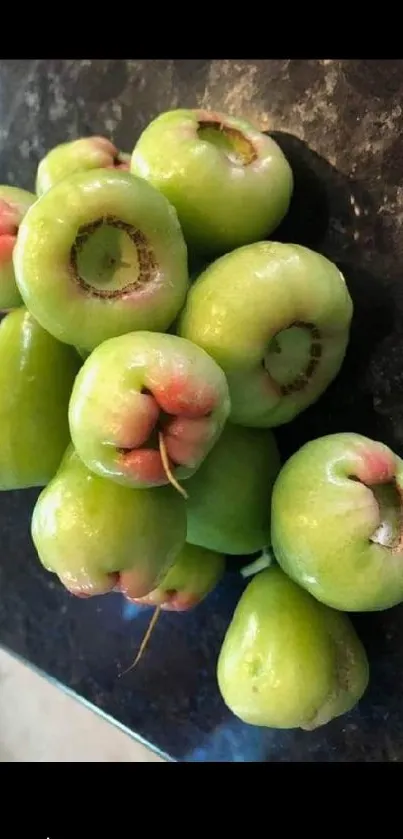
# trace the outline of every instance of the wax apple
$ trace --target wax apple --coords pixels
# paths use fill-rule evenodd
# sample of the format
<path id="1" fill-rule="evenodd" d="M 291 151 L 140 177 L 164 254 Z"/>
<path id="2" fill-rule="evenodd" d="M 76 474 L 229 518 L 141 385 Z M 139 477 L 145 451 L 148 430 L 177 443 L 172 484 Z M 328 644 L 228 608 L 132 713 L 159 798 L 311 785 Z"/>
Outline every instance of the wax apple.
<path id="1" fill-rule="evenodd" d="M 51 149 L 40 162 L 37 171 L 35 188 L 38 196 L 42 195 L 64 178 L 80 171 L 93 169 L 106 168 L 129 169 L 130 163 L 130 156 L 122 152 L 109 140 L 100 136 L 91 136 L 62 143 Z"/>
<path id="2" fill-rule="evenodd" d="M 41 562 L 48 570 L 54 572 L 71 593 L 83 597 L 104 594 L 112 590 L 120 591 L 127 597 L 142 597 L 154 589 L 170 568 L 184 544 L 186 535 L 186 515 L 185 502 L 172 487 L 140 490 L 130 489 L 93 475 L 80 460 L 73 447 L 69 446 L 55 477 L 42 492 L 36 504 L 32 519 L 32 537 Z"/>
<path id="3" fill-rule="evenodd" d="M 106 341 L 95 350 L 84 363 L 76 380 L 69 407 L 69 417 L 72 440 L 81 458 L 93 472 L 128 486 L 141 487 L 166 484 L 169 480 L 167 464 L 176 480 L 187 478 L 198 468 L 221 434 L 230 409 L 228 389 L 224 373 L 209 355 L 192 343 L 174 335 L 146 332 L 136 332 Z"/>
<path id="4" fill-rule="evenodd" d="M 259 242 L 239 249 L 218 259 L 207 268 L 191 287 L 179 321 L 178 333 L 204 348 L 220 365 L 228 377 L 232 404 L 231 421 L 241 425 L 259 427 L 274 427 L 290 421 L 309 405 L 316 401 L 337 374 L 343 361 L 348 342 L 353 306 L 345 281 L 337 266 L 321 255 L 305 247 L 272 242 Z"/>
<path id="5" fill-rule="evenodd" d="M 188 495 L 187 510 L 188 527 L 187 536 L 189 542 L 228 554 L 248 554 L 259 550 L 270 543 L 270 509 L 272 488 L 280 467 L 280 458 L 275 439 L 270 430 L 244 428 L 227 423 L 218 441 L 195 474 L 185 483 Z"/>
<path id="6" fill-rule="evenodd" d="M 308 443 L 290 458 L 278 476 L 272 496 L 272 539 L 276 557 L 285 571 L 318 599 L 332 607 L 347 611 L 368 611 L 385 609 L 403 601 L 403 553 L 402 518 L 403 461 L 384 444 L 353 433 L 341 433 L 323 437 Z"/>
<path id="7" fill-rule="evenodd" d="M 323 725 L 353 708 L 365 691 L 368 683 L 369 669 L 365 651 L 348 617 L 321 604 L 287 577 L 278 567 L 274 566 L 257 574 L 248 585 L 239 602 L 221 648 L 217 671 L 219 687 L 224 700 L 233 713 L 249 724 L 282 729 L 299 728 L 311 730 Z"/>
<path id="8" fill-rule="evenodd" d="M 175 318 L 185 299 L 188 284 L 187 251 L 175 210 L 163 196 L 145 181 L 126 172 L 109 169 L 94 169 L 76 173 L 62 180 L 37 200 L 23 220 L 14 253 L 14 265 L 18 287 L 27 306 L 42 326 L 58 339 L 89 351 L 106 339 L 138 329 L 166 330 Z"/>
<path id="9" fill-rule="evenodd" d="M 0 188 L 0 310 L 6 311 L 22 305 L 21 296 L 16 284 L 13 263 L 13 253 L 21 221 L 28 209 L 36 199 L 36 196 L 29 192 L 15 187 L 3 185 Z"/>
<path id="10" fill-rule="evenodd" d="M 134 149 L 131 161 L 131 171 L 146 179 L 162 192 L 176 208 L 189 247 L 196 252 L 217 254 L 268 236 L 279 224 L 287 212 L 293 189 L 292 171 L 284 154 L 276 143 L 246 120 L 212 111 L 197 109 L 179 109 L 162 114 L 152 121 L 143 132 Z"/>
<path id="11" fill-rule="evenodd" d="M 138 604 L 159 607 L 167 611 L 188 611 L 196 606 L 213 590 L 224 574 L 225 566 L 225 559 L 222 554 L 189 544 L 185 544 L 167 574 L 154 591 L 142 598 L 131 598 Z"/>
<path id="12" fill-rule="evenodd" d="M 0 324 L 0 489 L 8 490 L 45 485 L 55 474 L 69 440 L 68 415 L 68 404 L 74 380 L 80 365 L 80 361 L 74 349 L 58 342 L 44 330 L 25 309 L 21 307 L 7 315 Z"/>

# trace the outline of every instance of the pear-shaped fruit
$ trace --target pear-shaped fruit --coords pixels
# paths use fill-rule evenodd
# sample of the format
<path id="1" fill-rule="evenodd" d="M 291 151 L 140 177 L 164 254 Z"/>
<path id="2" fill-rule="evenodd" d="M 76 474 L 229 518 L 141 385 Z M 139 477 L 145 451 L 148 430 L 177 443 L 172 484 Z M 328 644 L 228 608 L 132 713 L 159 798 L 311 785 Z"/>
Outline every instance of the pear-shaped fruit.
<path id="1" fill-rule="evenodd" d="M 130 489 L 91 474 L 70 445 L 55 477 L 41 493 L 34 509 L 32 520 L 32 537 L 41 562 L 50 571 L 56 573 L 66 588 L 77 596 L 89 596 L 119 590 L 128 597 L 142 597 L 154 589 L 173 563 L 184 544 L 186 536 L 186 515 L 185 502 L 172 487 L 138 490 Z"/>
<path id="2" fill-rule="evenodd" d="M 170 611 L 186 611 L 195 607 L 213 590 L 224 574 L 225 568 L 225 559 L 222 554 L 189 544 L 185 544 L 167 574 L 162 580 L 154 591 L 142 598 L 130 598 L 143 605 L 155 606 Z"/>
<path id="3" fill-rule="evenodd" d="M 162 114 L 150 123 L 139 138 L 132 155 L 131 171 L 146 179 L 162 192 L 176 208 L 188 246 L 196 252 L 218 254 L 267 236 L 279 225 L 289 207 L 293 186 L 293 176 L 289 163 L 277 143 L 246 120 L 215 112 L 197 109 L 179 109 Z"/>
<path id="4" fill-rule="evenodd" d="M 284 729 L 293 728 L 314 729 L 345 713 L 354 707 L 363 694 L 368 684 L 369 668 L 365 651 L 348 617 L 321 604 L 286 576 L 280 568 L 274 566 L 257 574 L 248 585 L 237 606 L 220 651 L 217 674 L 220 691 L 228 707 L 245 722 L 256 725 Z"/>
<path id="5" fill-rule="evenodd" d="M 22 305 L 22 299 L 16 284 L 13 263 L 13 253 L 21 220 L 29 208 L 36 200 L 36 196 L 29 192 L 12 186 L 0 185 L 0 311 L 6 311 Z"/>
<path id="6" fill-rule="evenodd" d="M 285 571 L 318 599 L 332 607 L 347 611 L 370 611 L 388 608 L 403 601 L 403 461 L 384 444 L 354 433 L 340 433 L 322 437 L 307 443 L 287 461 L 277 478 L 272 497 L 272 539 L 276 558 Z"/>
<path id="7" fill-rule="evenodd" d="M 186 483 L 188 498 L 187 506 L 188 520 L 187 538 L 189 542 L 228 554 L 249 554 L 261 549 L 270 542 L 270 513 L 272 488 L 280 467 L 280 457 L 274 436 L 270 430 L 245 428 L 227 423 L 219 439 L 197 471 Z"/>
<path id="8" fill-rule="evenodd" d="M 288 422 L 319 398 L 338 372 L 343 360 L 348 342 L 353 306 L 345 281 L 337 266 L 321 255 L 303 246 L 271 242 L 257 242 L 229 253 L 209 265 L 192 285 L 179 319 L 178 333 L 202 347 L 214 358 L 227 375 L 231 398 L 231 421 L 241 425 L 259 427 L 274 427 Z"/>
<path id="9" fill-rule="evenodd" d="M 140 488 L 165 484 L 169 481 L 163 449 L 170 469 L 176 480 L 186 478 L 198 468 L 219 437 L 230 411 L 227 381 L 223 372 L 210 356 L 192 343 L 174 335 L 146 332 L 137 332 L 111 339 L 95 349 L 84 363 L 76 380 L 69 407 L 69 417 L 72 440 L 79 455 L 92 471 L 126 485 Z"/>
<path id="10" fill-rule="evenodd" d="M 120 152 L 114 144 L 106 138 L 99 136 L 91 136 L 62 143 L 51 149 L 40 162 L 37 170 L 36 181 L 36 192 L 39 197 L 46 192 L 62 179 L 79 171 L 103 168 L 129 169 L 130 163 L 130 156 Z"/>
<path id="11" fill-rule="evenodd" d="M 60 340 L 90 351 L 106 339 L 140 329 L 166 330 L 174 320 L 184 302 L 188 285 L 187 250 L 176 212 L 164 196 L 145 181 L 126 172 L 112 169 L 93 169 L 76 172 L 58 182 L 35 202 L 22 221 L 13 256 L 17 285 L 26 305 L 43 327 Z"/>
<path id="12" fill-rule="evenodd" d="M 0 322 L 0 490 L 8 490 L 45 485 L 55 474 L 69 440 L 68 413 L 68 404 L 74 380 L 80 365 L 80 360 L 74 349 L 58 342 L 42 328 L 25 308 L 21 307 L 10 313 Z"/>

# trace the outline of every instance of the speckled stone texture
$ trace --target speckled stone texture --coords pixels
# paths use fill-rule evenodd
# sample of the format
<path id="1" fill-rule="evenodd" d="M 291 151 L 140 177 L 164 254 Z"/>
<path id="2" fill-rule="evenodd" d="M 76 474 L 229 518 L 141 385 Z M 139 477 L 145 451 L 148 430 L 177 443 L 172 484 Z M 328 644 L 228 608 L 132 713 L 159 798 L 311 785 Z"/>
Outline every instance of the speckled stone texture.
<path id="1" fill-rule="evenodd" d="M 320 400 L 289 427 L 280 428 L 277 435 L 284 457 L 310 438 L 334 431 L 355 430 L 386 442 L 403 455 L 403 60 L 177 60 L 164 61 L 108 60 L 3 60 L 0 64 L 0 181 L 32 189 L 38 160 L 53 144 L 82 135 L 106 134 L 122 149 L 130 152 L 139 133 L 158 112 L 180 106 L 204 106 L 246 116 L 274 135 L 289 157 L 295 173 L 296 189 L 291 211 L 275 238 L 310 245 L 336 260 L 345 275 L 356 307 L 348 356 L 339 377 Z M 368 651 L 372 673 L 370 688 L 356 711 L 314 733 L 264 730 L 243 725 L 227 711 L 216 689 L 215 668 L 219 647 L 243 585 L 235 568 L 206 602 L 189 615 L 162 615 L 148 650 L 137 669 L 119 677 L 133 658 L 152 613 L 124 603 L 117 594 L 82 602 L 68 595 L 55 579 L 39 566 L 29 536 L 30 513 L 37 493 L 3 493 L 0 510 L 0 641 L 174 759 L 189 761 L 399 761 L 403 760 L 403 606 L 381 614 L 356 616 L 355 623 Z"/>

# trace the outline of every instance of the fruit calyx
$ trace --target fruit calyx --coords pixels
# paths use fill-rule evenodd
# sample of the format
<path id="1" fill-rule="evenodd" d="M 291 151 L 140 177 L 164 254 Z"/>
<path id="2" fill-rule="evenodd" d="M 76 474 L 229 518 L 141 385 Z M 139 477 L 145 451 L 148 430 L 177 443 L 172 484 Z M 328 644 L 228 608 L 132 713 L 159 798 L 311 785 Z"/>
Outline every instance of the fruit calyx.
<path id="1" fill-rule="evenodd" d="M 94 589 L 94 587 L 88 584 L 88 582 L 80 585 L 76 579 L 72 580 L 70 575 L 64 575 L 62 579 L 63 584 L 70 594 L 80 599 L 88 599 L 97 594 L 99 595 L 108 593 L 112 591 L 119 592 L 120 590 L 120 572 L 110 572 L 105 575 L 105 579 L 103 585 L 99 588 Z"/>
<path id="2" fill-rule="evenodd" d="M 171 468 L 182 468 L 179 477 L 187 477 L 188 473 L 182 471 L 196 469 L 217 430 L 215 411 L 217 399 L 216 391 L 207 384 L 194 383 L 188 372 L 172 371 L 164 381 L 153 380 L 150 387 L 144 385 L 139 391 L 133 392 L 131 406 L 127 405 L 126 414 L 114 436 L 113 442 L 120 461 L 120 468 L 124 474 L 148 486 L 166 485 L 169 481 L 186 498 L 186 493 L 177 484 L 177 473 L 173 477 Z"/>
<path id="3" fill-rule="evenodd" d="M 393 552 L 399 552 L 403 546 L 403 517 L 402 496 L 396 481 L 393 480 L 387 483 L 369 486 L 378 505 L 380 522 L 373 535 L 371 536 L 370 541 L 388 548 Z"/>
<path id="4" fill-rule="evenodd" d="M 166 411 L 161 405 L 157 396 L 144 389 L 142 393 L 147 399 L 147 421 L 144 427 L 143 439 L 138 438 L 137 445 L 126 447 L 118 447 L 117 451 L 121 456 L 127 471 L 134 471 L 145 480 L 157 484 L 165 484 L 168 480 L 186 500 L 189 496 L 176 479 L 171 469 L 180 467 L 191 468 L 198 461 L 200 449 L 210 434 L 210 410 L 202 411 L 174 412 L 174 405 L 171 413 Z"/>
<path id="5" fill-rule="evenodd" d="M 16 206 L 0 198 L 0 264 L 4 262 L 8 262 L 12 255 L 18 232 L 18 228 L 21 220 L 21 214 Z"/>
<path id="6" fill-rule="evenodd" d="M 130 156 L 126 154 L 118 151 L 113 160 L 113 168 L 122 170 L 129 171 L 130 167 Z"/>
<path id="7" fill-rule="evenodd" d="M 176 612 L 188 611 L 196 606 L 199 602 L 199 598 L 194 594 L 176 589 L 168 589 L 164 590 L 158 588 L 149 594 L 141 598 L 133 598 L 127 597 L 126 599 L 139 605 L 148 606 L 159 607 L 164 611 L 178 611 Z"/>
<path id="8" fill-rule="evenodd" d="M 257 150 L 251 140 L 238 128 L 228 124 L 220 115 L 212 112 L 203 112 L 203 115 L 199 115 L 197 133 L 200 139 L 210 143 L 222 151 L 231 162 L 245 167 L 251 164 L 257 160 L 258 156 Z"/>
<path id="9" fill-rule="evenodd" d="M 146 237 L 140 230 L 116 217 L 111 215 L 106 215 L 80 227 L 70 251 L 70 271 L 73 281 L 83 289 L 90 296 L 107 299 L 124 298 L 141 289 L 156 279 L 159 269 L 152 247 Z M 135 250 L 137 265 L 128 262 L 121 258 L 119 253 L 112 253 L 112 249 L 108 252 L 108 245 L 102 246 L 102 241 L 96 242 L 91 238 L 96 234 L 102 234 L 106 230 L 124 233 Z M 87 280 L 83 275 L 84 271 L 83 258 L 87 246 L 91 246 L 92 240 L 97 264 L 90 269 L 91 280 Z M 114 272 L 122 268 L 127 270 L 119 283 L 111 283 L 110 279 L 114 277 Z M 102 283 L 109 283 L 109 287 L 105 287 Z"/>
<path id="10" fill-rule="evenodd" d="M 263 360 L 263 366 L 281 395 L 285 396 L 305 389 L 319 364 L 322 353 L 321 332 L 314 323 L 302 321 L 293 321 L 291 324 L 278 332 L 271 340 Z M 301 370 L 301 360 L 303 365 Z"/>
<path id="11" fill-rule="evenodd" d="M 400 553 L 403 548 L 403 493 L 399 478 L 396 474 L 396 460 L 392 451 L 385 446 L 374 443 L 368 446 L 368 441 L 358 447 L 357 451 L 358 457 L 353 468 L 349 468 L 345 474 L 349 480 L 360 484 L 368 489 L 372 496 L 372 500 L 378 510 L 379 522 L 368 541 L 390 549 L 394 553 Z"/>
<path id="12" fill-rule="evenodd" d="M 111 168 L 129 170 L 130 166 L 130 156 L 120 151 L 111 141 L 104 137 L 100 136 L 94 136 L 87 139 L 102 152 L 106 155 L 105 164 L 105 168 Z"/>

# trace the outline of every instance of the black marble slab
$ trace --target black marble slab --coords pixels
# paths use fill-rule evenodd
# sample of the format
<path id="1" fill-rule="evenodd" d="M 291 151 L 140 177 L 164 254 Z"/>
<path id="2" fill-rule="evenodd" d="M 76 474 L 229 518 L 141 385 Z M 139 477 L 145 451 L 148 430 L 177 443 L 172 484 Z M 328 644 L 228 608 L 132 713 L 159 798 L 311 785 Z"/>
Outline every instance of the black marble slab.
<path id="1" fill-rule="evenodd" d="M 317 404 L 277 434 L 284 457 L 306 440 L 336 430 L 354 430 L 385 441 L 403 457 L 403 60 L 329 60 L 126 60 L 0 60 L 0 181 L 32 189 L 37 162 L 51 145 L 85 134 L 106 134 L 128 152 L 142 128 L 157 112 L 180 106 L 202 105 L 253 119 L 275 136 L 291 159 L 296 178 L 296 193 L 289 217 L 276 237 L 313 246 L 338 262 L 345 275 L 355 304 L 352 338 L 342 373 Z M 221 585 L 198 609 L 187 615 L 162 615 L 148 650 L 137 669 L 120 676 L 135 654 L 151 613 L 126 604 L 118 594 L 82 602 L 70 596 L 38 565 L 29 535 L 30 514 L 37 492 L 3 493 L 0 499 L 0 643 L 172 759 L 183 761 L 399 761 L 403 759 L 403 606 L 380 614 L 356 616 L 355 623 L 368 651 L 372 673 L 370 687 L 357 710 L 315 732 L 278 732 L 245 726 L 227 711 L 216 688 L 215 665 L 221 641 L 243 586 L 237 570 L 230 571 Z"/>

